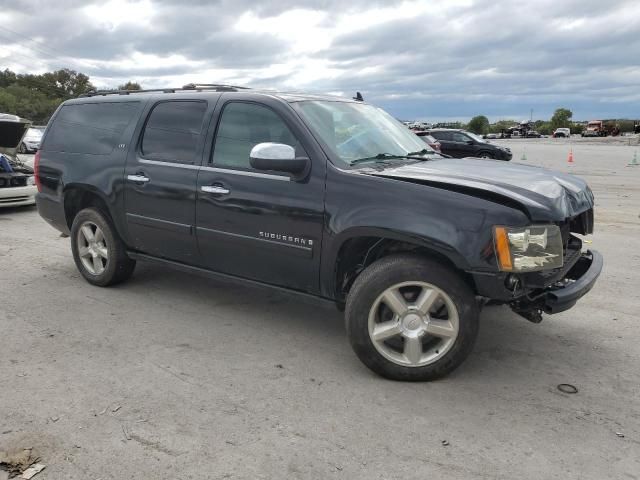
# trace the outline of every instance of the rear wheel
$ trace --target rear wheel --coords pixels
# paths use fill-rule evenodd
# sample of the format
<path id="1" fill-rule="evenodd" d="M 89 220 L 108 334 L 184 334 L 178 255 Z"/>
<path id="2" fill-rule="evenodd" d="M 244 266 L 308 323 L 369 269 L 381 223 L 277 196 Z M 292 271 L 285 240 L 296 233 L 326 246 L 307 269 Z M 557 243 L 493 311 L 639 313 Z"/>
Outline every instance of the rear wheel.
<path id="1" fill-rule="evenodd" d="M 106 215 L 96 208 L 88 208 L 79 212 L 74 219 L 71 230 L 71 243 L 74 260 L 79 271 L 89 283 L 99 286 L 107 286 L 122 282 L 130 277 L 134 271 L 136 262 L 127 256 L 125 247 Z"/>
<path id="2" fill-rule="evenodd" d="M 432 380 L 446 375 L 462 363 L 472 349 L 478 330 L 478 318 L 479 310 L 473 293 L 466 284 L 455 272 L 440 264 L 415 255 L 402 254 L 383 258 L 370 266 L 357 278 L 348 296 L 345 313 L 347 330 L 353 349 L 364 364 L 375 372 L 389 379 L 412 381 Z"/>

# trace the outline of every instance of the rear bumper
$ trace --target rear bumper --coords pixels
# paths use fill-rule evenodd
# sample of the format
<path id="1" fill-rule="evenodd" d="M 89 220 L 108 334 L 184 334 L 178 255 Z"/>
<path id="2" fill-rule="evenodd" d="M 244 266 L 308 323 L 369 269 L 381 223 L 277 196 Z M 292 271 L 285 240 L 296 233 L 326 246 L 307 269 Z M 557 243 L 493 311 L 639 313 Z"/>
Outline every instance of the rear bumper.
<path id="1" fill-rule="evenodd" d="M 598 278 L 602 270 L 603 264 L 603 257 L 598 251 L 588 251 L 581 256 L 574 266 L 568 273 L 565 279 L 566 284 L 560 288 L 550 287 L 544 297 L 544 303 L 543 310 L 548 314 L 553 314 L 565 311 L 574 306 L 577 301 L 591 290 Z"/>
<path id="2" fill-rule="evenodd" d="M 57 230 L 68 235 L 70 232 L 66 220 L 64 208 L 63 204 L 55 197 L 41 193 L 38 193 L 35 198 L 38 211 L 41 217 Z"/>

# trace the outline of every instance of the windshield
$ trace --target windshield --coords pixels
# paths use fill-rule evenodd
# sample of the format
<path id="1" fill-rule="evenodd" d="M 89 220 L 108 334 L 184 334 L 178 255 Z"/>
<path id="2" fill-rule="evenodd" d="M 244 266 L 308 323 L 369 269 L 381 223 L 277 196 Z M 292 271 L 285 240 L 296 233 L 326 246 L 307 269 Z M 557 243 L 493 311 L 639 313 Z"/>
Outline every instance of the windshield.
<path id="1" fill-rule="evenodd" d="M 41 130 L 33 128 L 29 128 L 26 133 L 25 137 L 38 139 L 42 137 L 43 133 Z"/>
<path id="2" fill-rule="evenodd" d="M 402 161 L 402 159 L 394 159 L 390 156 L 415 155 L 426 149 L 426 154 L 433 151 L 404 125 L 382 110 L 374 106 L 360 103 L 323 101 L 304 101 L 293 104 L 315 134 L 319 136 L 338 160 L 348 166 L 358 160 L 367 159 L 375 160 L 375 157 L 385 153 L 385 161 Z"/>

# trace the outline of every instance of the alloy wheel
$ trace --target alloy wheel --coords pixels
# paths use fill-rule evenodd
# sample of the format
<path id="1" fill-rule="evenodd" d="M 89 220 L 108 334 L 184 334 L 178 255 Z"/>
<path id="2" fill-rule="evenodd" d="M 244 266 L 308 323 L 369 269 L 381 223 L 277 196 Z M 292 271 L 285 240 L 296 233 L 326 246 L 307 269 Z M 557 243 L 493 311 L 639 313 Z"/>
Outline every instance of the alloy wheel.
<path id="1" fill-rule="evenodd" d="M 83 265 L 86 270 L 93 275 L 99 275 L 103 273 L 107 265 L 109 253 L 105 238 L 103 233 L 99 226 L 92 222 L 88 221 L 82 224 L 78 231 L 77 240 L 78 254 Z"/>
<path id="2" fill-rule="evenodd" d="M 387 289 L 375 300 L 369 314 L 368 325 L 370 339 L 378 352 L 387 359 L 396 364 L 411 367 L 419 367 L 431 364 L 442 358 L 454 344 L 459 332 L 459 321 L 458 312 L 453 301 L 443 290 L 429 283 L 415 281 L 396 284 Z"/>

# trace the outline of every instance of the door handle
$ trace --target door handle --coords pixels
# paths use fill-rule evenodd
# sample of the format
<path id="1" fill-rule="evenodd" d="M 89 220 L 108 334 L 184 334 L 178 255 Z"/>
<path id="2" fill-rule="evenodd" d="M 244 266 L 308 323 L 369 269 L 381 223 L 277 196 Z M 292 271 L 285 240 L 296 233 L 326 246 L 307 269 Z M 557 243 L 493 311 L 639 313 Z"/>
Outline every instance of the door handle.
<path id="1" fill-rule="evenodd" d="M 130 181 L 138 183 L 146 183 L 150 181 L 150 178 L 140 174 L 135 174 L 137 175 L 128 175 L 127 178 Z"/>
<path id="2" fill-rule="evenodd" d="M 201 191 L 208 193 L 219 194 L 229 194 L 230 190 L 220 185 L 212 185 L 210 186 L 203 186 L 201 187 Z"/>

